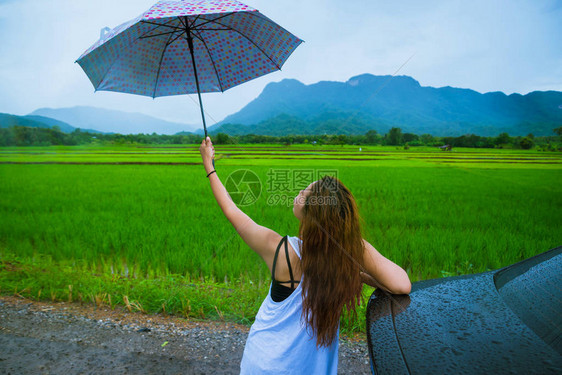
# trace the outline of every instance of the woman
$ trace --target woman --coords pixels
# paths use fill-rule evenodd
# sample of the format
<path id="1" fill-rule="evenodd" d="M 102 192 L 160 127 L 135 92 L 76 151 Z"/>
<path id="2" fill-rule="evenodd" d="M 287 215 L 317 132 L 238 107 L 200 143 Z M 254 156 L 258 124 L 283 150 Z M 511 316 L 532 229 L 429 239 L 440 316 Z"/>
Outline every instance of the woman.
<path id="1" fill-rule="evenodd" d="M 340 181 L 330 176 L 312 183 L 294 199 L 293 213 L 300 220 L 299 237 L 283 237 L 271 229 L 258 225 L 235 205 L 221 182 L 213 165 L 214 151 L 211 141 L 208 137 L 202 141 L 200 148 L 204 166 L 214 195 L 222 211 L 248 246 L 264 259 L 273 276 L 269 294 L 262 304 L 248 336 L 241 364 L 241 374 L 336 374 L 340 315 L 345 305 L 353 314 L 361 298 L 362 282 L 398 295 L 410 293 L 411 284 L 405 271 L 382 255 L 370 244 L 361 237 L 358 212 L 353 196 Z"/>

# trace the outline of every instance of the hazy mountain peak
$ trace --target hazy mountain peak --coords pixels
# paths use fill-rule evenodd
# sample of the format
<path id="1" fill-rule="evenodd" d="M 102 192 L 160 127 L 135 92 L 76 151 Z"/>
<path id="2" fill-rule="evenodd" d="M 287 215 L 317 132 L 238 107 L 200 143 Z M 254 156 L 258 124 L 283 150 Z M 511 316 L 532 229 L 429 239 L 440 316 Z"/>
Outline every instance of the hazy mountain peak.
<path id="1" fill-rule="evenodd" d="M 272 82 L 267 84 L 264 89 L 260 95 L 262 95 L 271 91 L 284 90 L 299 88 L 305 87 L 306 85 L 299 81 L 295 79 L 283 79 L 282 81 L 276 82 Z"/>
<path id="2" fill-rule="evenodd" d="M 359 75 L 350 78 L 346 83 L 351 86 L 368 85 L 385 85 L 390 83 L 394 84 L 407 85 L 414 87 L 420 87 L 419 82 L 411 77 L 402 75 L 398 76 L 387 75 L 381 76 L 377 76 L 367 73 Z"/>

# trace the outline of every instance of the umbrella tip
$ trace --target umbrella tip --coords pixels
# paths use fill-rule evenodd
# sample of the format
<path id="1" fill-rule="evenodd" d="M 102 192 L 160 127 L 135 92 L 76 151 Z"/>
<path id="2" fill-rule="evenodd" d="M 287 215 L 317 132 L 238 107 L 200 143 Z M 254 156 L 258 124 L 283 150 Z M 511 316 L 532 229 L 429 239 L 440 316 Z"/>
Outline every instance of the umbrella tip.
<path id="1" fill-rule="evenodd" d="M 100 30 L 100 40 L 104 38 L 106 34 L 107 34 L 112 30 L 108 27 L 105 27 Z"/>

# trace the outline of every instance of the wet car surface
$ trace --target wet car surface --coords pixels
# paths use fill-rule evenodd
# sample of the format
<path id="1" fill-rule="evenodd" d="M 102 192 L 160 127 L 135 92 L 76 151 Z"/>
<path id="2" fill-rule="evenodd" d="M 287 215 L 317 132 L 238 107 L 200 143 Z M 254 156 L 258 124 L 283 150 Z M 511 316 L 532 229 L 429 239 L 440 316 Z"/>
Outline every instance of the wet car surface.
<path id="1" fill-rule="evenodd" d="M 491 374 L 517 373 L 526 374 L 562 374 L 562 246 L 523 261 L 501 269 L 478 274 L 429 280 L 414 283 L 410 295 L 393 295 L 377 290 L 370 298 L 367 313 L 367 333 L 373 374 Z"/>

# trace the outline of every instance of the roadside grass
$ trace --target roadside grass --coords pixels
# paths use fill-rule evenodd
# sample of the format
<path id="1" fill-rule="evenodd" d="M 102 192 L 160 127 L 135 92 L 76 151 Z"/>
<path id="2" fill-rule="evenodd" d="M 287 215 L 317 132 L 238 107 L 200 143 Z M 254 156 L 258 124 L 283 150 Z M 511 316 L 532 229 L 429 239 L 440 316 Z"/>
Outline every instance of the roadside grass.
<path id="1" fill-rule="evenodd" d="M 149 313 L 163 312 L 200 319 L 220 319 L 250 324 L 268 290 L 270 277 L 266 265 L 244 243 L 222 214 L 211 193 L 201 165 L 176 164 L 188 162 L 201 163 L 197 146 L 175 146 L 166 147 L 90 147 L 0 148 L 0 162 L 51 162 L 55 164 L 0 164 L 0 293 L 57 301 L 70 300 L 113 306 L 118 305 Z M 255 221 L 284 235 L 298 235 L 298 222 L 292 213 L 292 200 L 298 191 L 292 186 L 271 188 L 271 170 L 294 172 L 312 170 L 314 179 L 319 171 L 334 170 L 355 196 L 363 221 L 364 236 L 383 254 L 407 270 L 412 281 L 484 271 L 499 268 L 562 244 L 562 157 L 559 153 L 513 150 L 459 150 L 455 153 L 419 149 L 414 152 L 379 146 L 359 148 L 355 146 L 323 146 L 229 145 L 217 147 L 217 170 L 224 184 L 231 172 L 241 169 L 252 170 L 262 182 L 261 195 L 255 203 L 241 208 Z M 352 322 L 346 314 L 342 319 L 342 332 L 364 332 L 365 303 L 359 312 L 359 320 Z M 97 164 L 116 161 L 172 164 Z M 85 165 L 56 164 L 69 161 L 93 163 Z M 366 301 L 373 289 L 366 287 L 364 293 Z M 336 160 L 319 159 L 328 155 Z"/>
<path id="2" fill-rule="evenodd" d="M 217 283 L 210 279 L 193 282 L 182 275 L 169 274 L 164 276 L 149 275 L 144 277 L 125 276 L 114 272 L 111 266 L 105 265 L 91 267 L 86 262 L 76 261 L 65 261 L 55 262 L 50 256 L 38 255 L 32 258 L 20 258 L 13 255 L 6 255 L 0 262 L 0 282 L 2 294 L 10 294 L 36 300 L 44 300 L 89 303 L 99 306 L 107 306 L 111 308 L 120 305 L 132 311 L 139 311 L 145 313 L 161 313 L 178 315 L 186 318 L 223 320 L 249 324 L 253 319 L 255 312 L 268 288 L 267 284 L 255 285 L 249 280 L 239 280 L 229 283 Z"/>
<path id="3" fill-rule="evenodd" d="M 114 310 L 118 305 L 132 312 L 139 312 L 147 314 L 168 314 L 191 320 L 205 320 L 226 321 L 249 325 L 253 322 L 255 316 L 269 288 L 268 282 L 255 283 L 250 279 L 227 282 L 217 282 L 211 279 L 191 280 L 183 275 L 171 274 L 164 276 L 156 276 L 152 274 L 142 277 L 126 276 L 114 273 L 113 267 L 105 265 L 95 267 L 98 271 L 94 271 L 87 263 L 78 261 L 67 261 L 55 262 L 50 256 L 38 255 L 32 258 L 20 258 L 10 254 L 1 256 L 0 265 L 0 295 L 12 295 L 38 301 L 86 303 L 99 307 L 108 307 Z M 355 317 L 346 312 L 342 315 L 341 331 L 343 335 L 352 336 L 365 331 L 365 321 L 366 305 L 373 288 L 365 286 L 363 292 L 363 301 L 358 309 Z"/>

